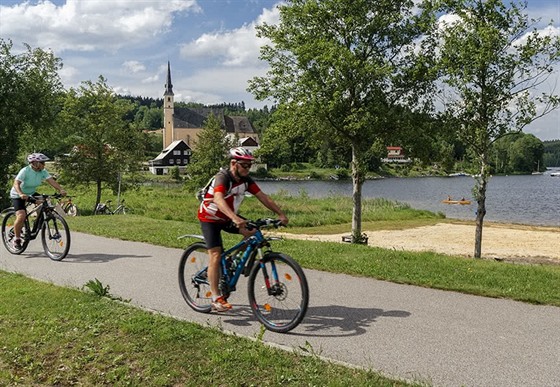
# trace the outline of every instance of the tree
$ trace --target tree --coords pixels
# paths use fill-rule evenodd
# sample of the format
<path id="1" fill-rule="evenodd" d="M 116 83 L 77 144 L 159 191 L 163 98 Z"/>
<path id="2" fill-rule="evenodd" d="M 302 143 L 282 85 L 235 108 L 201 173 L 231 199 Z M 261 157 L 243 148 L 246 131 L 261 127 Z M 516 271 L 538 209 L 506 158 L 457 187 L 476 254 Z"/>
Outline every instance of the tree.
<path id="1" fill-rule="evenodd" d="M 193 151 L 190 164 L 187 167 L 187 173 L 190 177 L 187 186 L 194 191 L 204 186 L 211 177 L 218 171 L 220 167 L 225 167 L 228 163 L 228 151 L 233 145 L 226 136 L 226 132 L 222 129 L 219 120 L 212 114 L 210 114 L 204 124 L 203 129 L 198 136 L 196 147 Z"/>
<path id="2" fill-rule="evenodd" d="M 523 13 L 527 3 L 513 3 L 509 6 L 504 5 L 501 0 L 440 0 L 440 10 L 453 15 L 453 22 L 442 24 L 438 34 L 441 44 L 438 50 L 441 68 L 441 80 L 445 86 L 445 114 L 454 125 L 461 139 L 476 158 L 478 169 L 478 177 L 473 190 L 477 205 L 474 257 L 481 258 L 483 221 L 486 211 L 486 190 L 490 173 L 489 158 L 492 144 L 498 139 L 509 133 L 521 131 L 527 124 L 557 108 L 560 103 L 558 96 L 551 94 L 531 94 L 532 90 L 547 79 L 560 59 L 560 38 L 532 29 L 535 22 Z"/>
<path id="3" fill-rule="evenodd" d="M 518 139 L 518 140 L 514 142 L 512 146 L 509 150 L 509 158 L 512 172 L 525 173 L 529 174 L 540 169 L 543 164 L 544 145 L 538 138 L 531 134 L 525 134 Z"/>
<path id="4" fill-rule="evenodd" d="M 68 137 L 72 142 L 72 148 L 66 157 L 59 161 L 63 176 L 71 183 L 78 184 L 87 184 L 94 183 L 97 189 L 96 206 L 101 200 L 101 192 L 104 184 L 116 191 L 118 187 L 125 189 L 125 185 L 120 187 L 122 172 L 133 173 L 140 169 L 140 163 L 144 152 L 141 133 L 136 129 L 132 129 L 123 117 L 133 108 L 133 104 L 126 100 L 118 98 L 107 84 L 105 79 L 101 75 L 95 83 L 88 81 L 84 82 L 76 89 L 72 89 L 68 92 L 61 115 L 66 130 L 74 135 Z"/>
<path id="5" fill-rule="evenodd" d="M 3 192 L 8 185 L 9 169 L 10 164 L 14 163 L 20 151 L 42 151 L 49 145 L 44 143 L 22 144 L 22 138 L 25 133 L 31 133 L 36 136 L 49 131 L 60 106 L 57 102 L 59 93 L 62 89 L 62 84 L 57 72 L 62 66 L 60 59 L 55 57 L 52 53 L 41 49 L 32 49 L 29 45 L 25 45 L 26 51 L 20 54 L 12 54 L 12 41 L 0 39 L 0 144 L 0 190 Z M 7 198 L 3 193 L 0 197 Z"/>
<path id="6" fill-rule="evenodd" d="M 545 141 L 543 145 L 544 145 L 544 150 L 543 161 L 545 167 L 560 167 L 560 140 L 554 140 L 552 141 Z"/>
<path id="7" fill-rule="evenodd" d="M 419 102 L 425 102 L 419 95 L 419 86 L 429 87 L 427 72 L 428 66 L 424 66 L 417 60 L 414 42 L 429 18 L 413 18 L 411 10 L 414 5 L 412 0 L 353 0 L 289 0 L 279 6 L 280 20 L 278 25 L 263 24 L 257 27 L 257 36 L 269 39 L 272 43 L 261 47 L 261 59 L 269 63 L 270 69 L 265 77 L 255 77 L 250 82 L 248 90 L 254 93 L 257 99 L 272 97 L 300 123 L 299 127 L 307 136 L 312 131 L 326 139 L 337 139 L 351 149 L 353 191 L 352 238 L 354 242 L 361 241 L 361 191 L 365 176 L 367 153 L 375 141 L 404 125 L 401 114 L 405 106 L 419 108 Z"/>

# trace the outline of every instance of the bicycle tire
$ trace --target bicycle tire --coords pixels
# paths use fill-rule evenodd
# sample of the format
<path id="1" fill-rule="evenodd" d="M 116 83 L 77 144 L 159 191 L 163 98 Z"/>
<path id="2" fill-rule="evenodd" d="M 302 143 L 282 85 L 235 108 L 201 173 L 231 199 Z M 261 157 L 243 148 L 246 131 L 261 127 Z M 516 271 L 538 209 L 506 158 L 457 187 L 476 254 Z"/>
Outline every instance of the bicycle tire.
<path id="1" fill-rule="evenodd" d="M 15 249 L 13 245 L 13 240 L 15 237 L 14 231 L 13 229 L 16 217 L 16 212 L 12 209 L 3 213 L 3 217 L 1 230 L 2 234 L 2 241 L 7 251 L 12 254 L 18 255 L 24 252 L 29 244 L 29 240 L 22 238 L 22 249 Z M 29 228 L 29 223 L 27 219 L 24 224 L 24 228 L 22 228 L 22 236 L 25 235 L 25 230 Z"/>
<path id="2" fill-rule="evenodd" d="M 270 331 L 281 333 L 285 333 L 295 328 L 303 319 L 307 311 L 309 300 L 309 290 L 307 280 L 302 268 L 293 258 L 283 253 L 271 252 L 266 254 L 264 258 L 254 266 L 248 280 L 248 296 L 251 309 L 258 320 Z M 273 294 L 269 294 L 267 283 L 270 282 L 270 288 Z"/>
<path id="3" fill-rule="evenodd" d="M 72 204 L 69 205 L 64 207 L 64 212 L 69 216 L 77 216 L 78 214 L 78 209 L 76 205 Z"/>
<path id="4" fill-rule="evenodd" d="M 65 219 L 59 214 L 53 211 L 49 217 L 44 220 L 41 231 L 41 238 L 44 251 L 51 260 L 60 261 L 65 258 L 69 251 L 71 242 L 71 239 L 69 227 Z"/>
<path id="5" fill-rule="evenodd" d="M 182 296 L 188 305 L 194 310 L 198 312 L 205 313 L 211 312 L 211 306 L 212 296 L 209 283 L 205 276 L 208 265 L 209 259 L 206 245 L 202 242 L 195 242 L 186 248 L 182 255 L 179 266 L 178 275 L 179 285 Z"/>

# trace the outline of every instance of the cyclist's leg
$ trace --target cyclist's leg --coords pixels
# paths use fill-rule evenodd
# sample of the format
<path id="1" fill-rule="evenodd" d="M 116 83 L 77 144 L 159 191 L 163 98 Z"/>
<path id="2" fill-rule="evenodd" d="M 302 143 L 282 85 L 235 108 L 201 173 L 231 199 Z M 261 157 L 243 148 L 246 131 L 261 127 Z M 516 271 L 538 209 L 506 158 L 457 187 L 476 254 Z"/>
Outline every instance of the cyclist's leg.
<path id="1" fill-rule="evenodd" d="M 21 234 L 23 226 L 25 221 L 26 215 L 26 203 L 24 199 L 17 198 L 12 199 L 12 203 L 16 213 L 16 219 L 14 223 L 14 228 L 15 240 L 21 240 Z"/>
<path id="2" fill-rule="evenodd" d="M 223 243 L 221 233 L 222 228 L 219 223 L 213 222 L 201 222 L 201 228 L 205 241 L 209 256 L 208 273 L 208 279 L 212 294 L 213 300 L 220 295 L 219 286 L 219 282 L 221 273 L 220 266 L 221 253 L 223 249 Z"/>
<path id="3" fill-rule="evenodd" d="M 231 309 L 231 305 L 225 301 L 225 299 L 221 293 L 220 288 L 221 269 L 220 265 L 221 261 L 221 254 L 223 250 L 223 241 L 221 235 L 221 230 L 226 230 L 230 232 L 228 229 L 229 223 L 205 222 L 201 222 L 201 227 L 202 231 L 208 251 L 209 258 L 208 269 L 208 282 L 209 282 L 212 295 L 212 307 L 217 311 L 222 312 Z"/>

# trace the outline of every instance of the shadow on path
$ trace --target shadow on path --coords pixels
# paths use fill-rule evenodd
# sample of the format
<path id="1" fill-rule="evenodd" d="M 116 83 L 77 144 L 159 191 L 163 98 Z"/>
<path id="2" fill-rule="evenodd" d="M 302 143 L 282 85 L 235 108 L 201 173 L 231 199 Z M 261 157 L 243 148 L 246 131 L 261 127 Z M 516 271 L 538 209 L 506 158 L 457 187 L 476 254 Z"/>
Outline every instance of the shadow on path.
<path id="1" fill-rule="evenodd" d="M 154 258 L 150 255 L 143 255 L 121 254 L 111 254 L 93 253 L 88 254 L 81 254 L 77 255 L 73 254 L 69 254 L 59 263 L 104 263 L 113 261 L 118 259 L 129 258 Z M 40 253 L 24 253 L 20 256 L 27 258 L 41 258 L 50 259 L 44 253 Z"/>
<path id="2" fill-rule="evenodd" d="M 380 318 L 390 317 L 391 318 L 405 318 L 411 316 L 410 312 L 399 310 L 386 310 L 374 308 L 356 308 L 344 306 L 332 305 L 331 306 L 309 307 L 303 320 L 297 329 L 299 331 L 288 333 L 297 336 L 322 337 L 339 337 L 354 336 L 364 334 L 369 327 Z M 234 309 L 230 312 L 221 315 L 224 322 L 237 326 L 248 326 L 256 320 L 249 306 L 241 305 L 234 305 Z"/>

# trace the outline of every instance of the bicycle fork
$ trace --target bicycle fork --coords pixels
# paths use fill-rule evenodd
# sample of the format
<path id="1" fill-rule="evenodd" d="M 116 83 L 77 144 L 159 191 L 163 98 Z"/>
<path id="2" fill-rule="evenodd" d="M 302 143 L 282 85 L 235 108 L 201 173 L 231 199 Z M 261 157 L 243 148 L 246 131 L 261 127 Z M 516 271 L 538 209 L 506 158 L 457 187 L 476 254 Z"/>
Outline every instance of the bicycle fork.
<path id="1" fill-rule="evenodd" d="M 277 269 L 274 260 L 270 260 L 270 266 L 272 277 L 272 284 L 271 279 L 265 263 L 263 257 L 264 259 L 261 249 L 258 249 L 259 259 L 259 264 L 261 268 L 264 279 L 265 285 L 266 286 L 268 295 L 273 296 L 277 296 L 282 294 L 282 288 L 280 284 Z"/>

